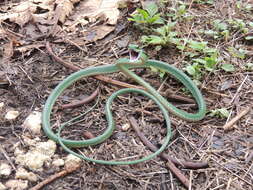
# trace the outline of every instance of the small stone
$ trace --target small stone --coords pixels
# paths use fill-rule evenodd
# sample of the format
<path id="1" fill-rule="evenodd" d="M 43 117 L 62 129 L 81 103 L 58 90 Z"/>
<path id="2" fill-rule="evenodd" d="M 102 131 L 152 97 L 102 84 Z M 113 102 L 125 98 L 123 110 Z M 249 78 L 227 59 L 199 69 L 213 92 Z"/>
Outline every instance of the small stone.
<path id="1" fill-rule="evenodd" d="M 10 165 L 9 165 L 5 163 L 0 163 L 0 176 L 5 176 L 6 177 L 10 175 L 11 174 L 11 170 L 12 170 Z"/>
<path id="2" fill-rule="evenodd" d="M 66 157 L 65 164 L 65 169 L 69 170 L 69 169 L 78 167 L 78 165 L 79 167 L 82 161 L 81 159 L 71 154 L 70 154 Z"/>
<path id="3" fill-rule="evenodd" d="M 24 122 L 23 126 L 29 130 L 32 134 L 37 135 L 41 133 L 41 112 L 35 111 L 33 112 L 28 116 Z"/>
<path id="4" fill-rule="evenodd" d="M 14 155 L 16 156 L 24 154 L 24 150 L 23 150 L 18 147 L 16 147 L 14 151 Z"/>
<path id="5" fill-rule="evenodd" d="M 45 162 L 50 160 L 51 162 L 51 158 L 54 154 L 56 149 L 56 144 L 54 141 L 50 140 L 46 141 L 48 142 L 36 142 L 33 147 L 30 147 L 30 150 L 25 154 L 18 154 L 15 161 L 19 164 L 27 167 L 32 170 L 41 170 Z"/>
<path id="6" fill-rule="evenodd" d="M 53 166 L 58 167 L 63 166 L 65 163 L 63 159 L 57 159 L 53 161 L 52 164 Z"/>
<path id="7" fill-rule="evenodd" d="M 28 187 L 28 181 L 26 180 L 11 180 L 7 181 L 5 185 L 7 186 L 5 187 L 7 187 L 14 190 L 20 190 L 27 189 Z"/>
<path id="8" fill-rule="evenodd" d="M 53 156 L 56 150 L 56 143 L 54 141 L 50 140 L 46 141 L 48 142 L 38 142 L 35 148 L 36 150 L 36 151 L 40 152 L 40 153 L 50 157 Z"/>
<path id="9" fill-rule="evenodd" d="M 0 102 L 0 111 L 4 106 L 4 102 Z"/>
<path id="10" fill-rule="evenodd" d="M 5 119 L 9 120 L 13 120 L 17 118 L 19 115 L 20 114 L 19 111 L 10 110 L 12 111 L 8 111 L 5 116 Z"/>
<path id="11" fill-rule="evenodd" d="M 38 179 L 37 175 L 32 172 L 29 172 L 23 168 L 18 168 L 18 170 L 17 170 L 15 178 L 18 179 L 28 180 L 34 182 L 36 182 Z"/>
<path id="12" fill-rule="evenodd" d="M 129 123 L 127 123 L 123 125 L 122 128 L 123 131 L 126 131 L 131 127 Z"/>
<path id="13" fill-rule="evenodd" d="M 0 182 L 0 190 L 7 190 L 7 187 Z"/>

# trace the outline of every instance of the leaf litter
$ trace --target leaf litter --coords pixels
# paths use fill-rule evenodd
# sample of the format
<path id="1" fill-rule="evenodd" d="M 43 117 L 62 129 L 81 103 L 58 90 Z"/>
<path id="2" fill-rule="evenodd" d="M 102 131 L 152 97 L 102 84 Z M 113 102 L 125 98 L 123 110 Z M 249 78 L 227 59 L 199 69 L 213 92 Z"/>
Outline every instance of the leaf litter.
<path id="1" fill-rule="evenodd" d="M 107 38 L 115 29 L 115 22 L 118 22 L 120 17 L 116 1 L 98 1 L 83 0 L 79 1 L 61 0 L 29 0 L 18 3 L 8 3 L 0 8 L 0 44 L 0 95 L 5 106 L 1 109 L 0 142 L 9 156 L 14 160 L 13 149 L 17 140 L 21 142 L 20 146 L 31 152 L 30 148 L 21 143 L 25 141 L 22 135 L 32 135 L 21 128 L 22 124 L 33 109 L 35 105 L 41 108 L 51 90 L 70 72 L 58 64 L 53 64 L 44 48 L 46 39 L 56 44 L 55 52 L 76 64 L 84 64 L 84 67 L 113 62 L 115 57 L 124 55 L 126 46 L 131 41 L 136 41 L 136 30 L 127 34 Z M 182 122 L 172 118 L 176 130 L 172 148 L 168 152 L 176 157 L 189 158 L 197 160 L 209 160 L 210 168 L 191 171 L 183 170 L 185 174 L 191 176 L 196 189 L 250 189 L 252 173 L 252 142 L 252 108 L 247 115 L 233 126 L 233 130 L 225 131 L 221 128 L 227 120 L 222 117 L 212 118 L 208 117 L 202 122 L 195 124 Z M 106 167 L 89 163 L 84 163 L 80 171 L 72 175 L 48 185 L 48 189 L 66 188 L 105 189 L 122 189 L 131 188 L 141 189 L 145 187 L 152 189 L 163 187 L 168 189 L 171 185 L 183 188 L 173 176 L 169 175 L 162 162 L 158 158 L 149 162 L 133 166 Z M 221 74 L 217 71 L 217 79 L 212 75 L 207 77 L 202 90 L 210 108 L 214 110 L 226 106 L 229 110 L 229 120 L 249 105 L 252 105 L 252 70 L 246 70 L 249 76 L 242 87 L 238 90 L 245 73 L 240 65 L 242 60 L 230 58 L 230 62 L 223 59 L 226 63 L 236 62 L 236 74 L 232 71 L 226 74 Z M 132 134 L 131 128 L 127 131 L 119 131 L 113 136 L 113 140 L 86 152 L 95 157 L 108 158 L 114 158 L 120 155 L 124 157 L 139 152 L 146 153 L 142 144 L 138 142 L 136 138 L 129 137 L 128 133 Z M 143 113 L 135 112 L 137 116 L 144 118 L 140 122 L 146 127 L 142 129 L 153 142 L 159 142 L 163 139 L 154 139 L 164 130 L 157 127 L 163 125 L 156 113 L 151 113 L 155 108 L 150 106 L 145 113 L 149 114 L 147 118 Z M 123 118 L 128 114 L 132 114 L 128 107 L 135 107 L 138 102 L 143 102 L 141 106 L 146 107 L 146 100 L 139 97 L 121 97 L 115 110 L 117 123 L 120 127 L 129 122 Z M 95 121 L 98 117 L 103 118 L 101 111 L 104 107 L 100 106 L 96 111 L 75 129 L 78 136 L 84 127 L 93 130 L 100 131 L 104 129 L 96 126 L 106 126 L 105 121 Z M 88 91 L 93 89 L 97 83 L 87 79 L 69 90 L 66 96 L 70 98 L 81 96 Z M 159 54 L 155 51 L 150 50 L 149 55 L 172 63 L 178 63 L 182 61 L 177 55 L 171 55 L 167 58 L 168 51 Z M 204 21 L 207 17 L 205 8 L 209 8 L 206 4 L 193 4 L 188 8 L 197 15 L 204 15 L 199 22 Z M 35 173 L 45 180 L 50 174 L 59 170 L 45 163 L 42 170 Z M 16 119 L 9 121 L 3 118 L 5 114 L 18 106 L 22 107 L 21 113 Z M 103 102 L 106 96 L 114 91 L 115 87 L 103 84 L 101 88 Z M 252 43 L 245 44 L 241 41 L 231 41 L 236 44 L 240 44 L 249 51 L 244 54 L 246 58 L 252 54 Z M 149 82 L 159 81 L 149 74 L 137 71 Z M 58 111 L 53 119 L 57 121 L 70 115 Z M 216 3 L 218 9 L 223 10 L 227 9 L 227 3 L 221 1 Z M 187 34 L 191 35 L 190 25 L 183 25 Z M 75 115 L 84 110 L 80 109 L 69 111 Z M 0 151 L 0 160 L 8 160 L 4 155 Z M 20 181 L 25 183 L 24 188 L 33 186 L 25 181 Z M 230 105 L 231 98 L 236 95 L 235 102 Z M 173 92 L 179 92 L 178 88 L 172 85 Z M 15 169 L 9 178 L 14 179 Z M 3 179 L 3 184 L 8 185 L 7 179 Z M 134 145 L 129 150 L 130 140 Z M 12 187 L 18 186 L 17 179 Z M 60 159 L 55 154 L 53 159 Z M 212 41 L 216 46 L 218 41 Z M 9 68 L 6 74 L 4 68 Z M 143 5 L 147 1 L 140 1 Z M 126 42 L 121 44 L 124 38 Z M 122 79 L 120 75 L 115 77 Z M 226 39 L 227 44 L 230 39 Z M 117 141 L 117 145 L 112 143 Z M 75 88 L 77 92 L 73 92 Z M 61 156 L 65 154 L 61 152 Z"/>

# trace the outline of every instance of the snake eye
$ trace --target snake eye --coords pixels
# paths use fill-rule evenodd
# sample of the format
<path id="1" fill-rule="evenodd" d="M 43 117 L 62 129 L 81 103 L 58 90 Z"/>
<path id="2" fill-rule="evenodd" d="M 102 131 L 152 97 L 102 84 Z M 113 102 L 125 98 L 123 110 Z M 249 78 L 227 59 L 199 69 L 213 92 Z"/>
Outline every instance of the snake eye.
<path id="1" fill-rule="evenodd" d="M 129 50 L 130 61 L 133 62 L 138 60 L 140 56 L 140 53 L 132 49 Z"/>

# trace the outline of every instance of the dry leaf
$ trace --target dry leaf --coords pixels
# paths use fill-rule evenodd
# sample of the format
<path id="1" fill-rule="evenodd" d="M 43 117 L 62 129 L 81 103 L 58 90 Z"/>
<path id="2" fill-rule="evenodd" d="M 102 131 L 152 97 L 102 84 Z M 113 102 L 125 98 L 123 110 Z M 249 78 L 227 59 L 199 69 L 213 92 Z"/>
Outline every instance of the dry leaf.
<path id="1" fill-rule="evenodd" d="M 115 28 L 116 27 L 104 25 L 99 25 L 101 26 L 96 26 L 91 28 L 90 27 L 88 31 L 84 31 L 83 33 L 85 37 L 85 40 L 91 42 L 92 42 L 102 39 L 107 35 L 112 32 Z"/>
<path id="2" fill-rule="evenodd" d="M 62 23 L 64 23 L 67 16 L 69 16 L 69 15 L 72 11 L 72 10 L 74 7 L 71 1 L 67 0 L 56 0 L 56 2 L 55 2 L 57 6 L 55 10 L 56 15 L 57 13 L 58 20 Z"/>
<path id="3" fill-rule="evenodd" d="M 13 49 L 13 41 L 10 41 L 10 42 L 4 45 L 3 58 L 5 60 L 7 60 L 11 58 L 14 52 Z"/>
<path id="4" fill-rule="evenodd" d="M 38 49 L 45 46 L 45 44 L 41 42 L 38 42 L 33 44 L 21 46 L 16 48 L 15 50 L 20 52 L 23 53 L 27 52 L 29 50 Z"/>
<path id="5" fill-rule="evenodd" d="M 119 16 L 118 3 L 121 0 L 85 0 L 87 1 L 82 1 L 76 9 L 76 10 L 73 16 L 71 17 L 75 22 L 80 20 L 84 18 L 85 17 L 87 17 L 92 21 L 98 18 L 103 18 L 108 21 L 107 22 L 108 24 L 115 25 Z"/>

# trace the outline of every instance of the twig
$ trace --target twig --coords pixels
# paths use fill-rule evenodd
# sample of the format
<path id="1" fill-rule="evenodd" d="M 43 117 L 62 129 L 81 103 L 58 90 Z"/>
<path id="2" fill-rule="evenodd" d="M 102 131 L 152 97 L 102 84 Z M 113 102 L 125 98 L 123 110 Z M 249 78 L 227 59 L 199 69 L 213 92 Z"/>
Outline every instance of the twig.
<path id="1" fill-rule="evenodd" d="M 186 103 L 195 104 L 195 101 L 193 99 L 186 97 L 173 94 L 173 91 L 168 89 L 163 93 L 165 96 L 169 96 L 166 98 L 175 100 L 180 101 Z"/>
<path id="2" fill-rule="evenodd" d="M 166 159 L 167 162 L 166 165 L 170 170 L 182 183 L 185 187 L 189 188 L 189 181 L 181 172 L 175 165 L 171 160 L 172 159 Z M 148 146 L 151 151 L 154 151 L 158 149 L 150 142 L 146 139 L 146 138 L 141 132 L 138 127 L 138 125 L 136 121 L 133 117 L 130 117 L 129 120 L 133 128 L 137 134 L 138 136 L 142 141 L 144 145 Z M 163 158 L 164 158 L 162 152 L 159 156 Z"/>
<path id="3" fill-rule="evenodd" d="M 97 76 L 92 76 L 93 78 L 109 83 L 122 87 L 129 88 L 134 88 L 143 89 L 143 87 L 133 85 L 119 81 L 113 79 L 100 75 L 95 75 Z M 77 71 L 81 69 L 83 69 L 79 67 L 71 64 L 63 60 L 54 53 L 51 47 L 49 42 L 46 42 L 46 48 L 48 52 L 55 60 L 63 65 L 68 68 L 74 71 Z"/>
<path id="4" fill-rule="evenodd" d="M 251 31 L 247 33 L 242 35 L 237 38 L 235 38 L 228 42 L 224 43 L 220 45 L 220 48 L 226 46 L 231 43 L 233 43 L 243 38 L 248 36 L 253 35 L 253 32 Z"/>
<path id="5" fill-rule="evenodd" d="M 82 100 L 66 104 L 60 106 L 61 109 L 65 109 L 70 108 L 77 107 L 90 102 L 96 98 L 99 92 L 99 88 L 97 88 L 91 95 L 87 97 Z"/>
<path id="6" fill-rule="evenodd" d="M 238 88 L 234 96 L 230 102 L 230 104 L 233 103 L 233 102 L 237 96 L 243 85 L 247 79 L 248 77 L 248 75 L 246 75 L 246 76 Z"/>
<path id="7" fill-rule="evenodd" d="M 186 161 L 175 159 L 164 153 L 161 153 L 159 156 L 165 160 L 170 160 L 175 164 L 178 166 L 181 166 L 183 168 L 192 169 L 196 169 L 205 168 L 209 167 L 207 162 L 196 162 Z M 138 127 L 138 125 L 136 121 L 133 117 L 130 117 L 129 120 L 133 128 L 139 137 L 142 141 L 144 145 L 145 145 L 153 152 L 157 150 L 158 148 L 149 141 L 140 131 Z"/>
<path id="8" fill-rule="evenodd" d="M 251 151 L 251 154 L 250 152 L 247 158 L 246 158 L 245 162 L 248 163 L 253 159 L 253 151 Z"/>
<path id="9" fill-rule="evenodd" d="M 69 169 L 65 169 L 57 173 L 50 176 L 48 177 L 50 178 L 48 178 L 36 185 L 32 188 L 29 190 L 38 190 L 45 186 L 46 185 L 50 183 L 58 178 L 63 177 L 75 171 L 80 168 L 81 165 L 78 165 Z"/>
<path id="10" fill-rule="evenodd" d="M 242 111 L 236 116 L 223 126 L 224 131 L 225 130 L 229 130 L 232 129 L 233 125 L 241 118 L 249 112 L 252 108 L 253 107 L 248 107 Z"/>
<path id="11" fill-rule="evenodd" d="M 2 152 L 2 153 L 7 160 L 14 170 L 16 170 L 16 168 L 8 155 L 0 143 L 0 152 Z"/>
<path id="12" fill-rule="evenodd" d="M 189 188 L 188 190 L 192 190 L 192 183 L 193 175 L 193 171 L 191 169 L 190 174 L 190 178 L 189 183 L 190 181 Z"/>
<path id="13" fill-rule="evenodd" d="M 168 160 L 166 164 L 166 165 L 170 170 L 181 182 L 187 189 L 189 188 L 190 184 L 189 180 L 182 174 L 184 173 L 181 173 L 181 172 L 175 165 L 171 160 Z"/>

